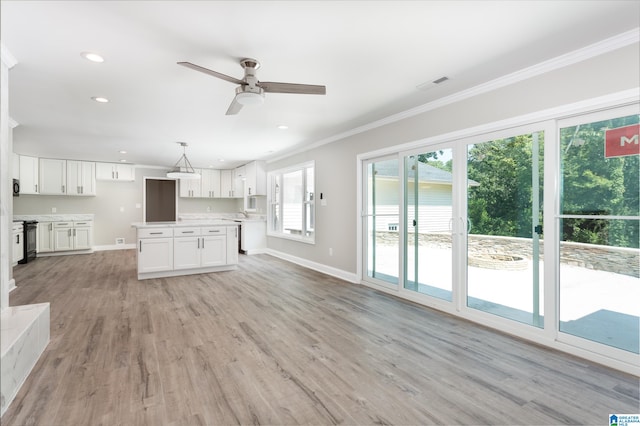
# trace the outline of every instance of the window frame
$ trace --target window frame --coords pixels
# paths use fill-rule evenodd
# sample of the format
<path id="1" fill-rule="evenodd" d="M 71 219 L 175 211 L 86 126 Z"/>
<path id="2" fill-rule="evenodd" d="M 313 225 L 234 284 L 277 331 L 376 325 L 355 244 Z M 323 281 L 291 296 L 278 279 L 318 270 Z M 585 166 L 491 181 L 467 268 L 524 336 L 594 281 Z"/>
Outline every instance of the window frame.
<path id="1" fill-rule="evenodd" d="M 315 161 L 314 160 L 267 172 L 268 191 L 267 192 L 267 236 L 274 237 L 297 241 L 309 244 L 315 244 L 316 227 L 315 222 L 316 215 L 315 190 L 316 186 Z M 284 210 L 284 175 L 301 171 L 302 178 L 300 199 L 301 227 L 300 234 L 287 233 L 284 229 L 284 222 L 282 218 Z M 312 184 L 313 190 L 309 198 L 307 191 L 309 170 L 312 174 Z M 277 208 L 280 213 L 280 217 L 276 226 L 274 222 L 274 210 Z M 309 218 L 306 216 L 311 216 L 311 228 L 307 229 L 307 225 Z"/>

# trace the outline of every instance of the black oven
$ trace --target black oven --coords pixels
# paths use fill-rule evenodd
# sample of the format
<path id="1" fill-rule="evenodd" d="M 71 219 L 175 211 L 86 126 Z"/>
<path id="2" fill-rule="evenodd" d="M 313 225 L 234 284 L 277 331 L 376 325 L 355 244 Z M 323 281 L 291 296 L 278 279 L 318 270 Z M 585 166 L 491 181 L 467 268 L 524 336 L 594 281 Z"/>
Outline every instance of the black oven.
<path id="1" fill-rule="evenodd" d="M 35 259 L 37 254 L 36 252 L 37 242 L 37 221 L 33 220 L 23 221 L 24 245 L 23 259 L 17 263 L 23 264 Z"/>

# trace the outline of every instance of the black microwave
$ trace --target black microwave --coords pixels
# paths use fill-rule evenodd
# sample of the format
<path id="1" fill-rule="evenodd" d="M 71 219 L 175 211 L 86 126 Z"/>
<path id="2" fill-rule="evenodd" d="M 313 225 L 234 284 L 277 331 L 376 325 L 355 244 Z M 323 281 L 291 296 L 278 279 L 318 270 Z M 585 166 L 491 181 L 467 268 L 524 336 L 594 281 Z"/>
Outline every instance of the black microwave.
<path id="1" fill-rule="evenodd" d="M 13 196 L 19 196 L 20 190 L 19 180 L 17 179 L 13 179 Z"/>

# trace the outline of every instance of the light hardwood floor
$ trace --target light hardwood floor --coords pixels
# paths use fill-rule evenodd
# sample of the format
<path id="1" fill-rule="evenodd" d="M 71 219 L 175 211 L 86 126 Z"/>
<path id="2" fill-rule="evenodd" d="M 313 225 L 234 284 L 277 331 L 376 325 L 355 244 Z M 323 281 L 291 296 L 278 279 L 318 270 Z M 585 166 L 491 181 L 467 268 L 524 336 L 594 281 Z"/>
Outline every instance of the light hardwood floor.
<path id="1" fill-rule="evenodd" d="M 11 305 L 51 302 L 51 342 L 2 420 L 2 425 L 98 425 L 359 424 L 608 424 L 608 413 L 639 413 L 638 378 L 510 337 L 462 320 L 264 255 L 241 256 L 239 271 L 140 281 L 136 279 L 134 250 L 42 258 L 13 269 L 18 288 L 10 294 Z"/>

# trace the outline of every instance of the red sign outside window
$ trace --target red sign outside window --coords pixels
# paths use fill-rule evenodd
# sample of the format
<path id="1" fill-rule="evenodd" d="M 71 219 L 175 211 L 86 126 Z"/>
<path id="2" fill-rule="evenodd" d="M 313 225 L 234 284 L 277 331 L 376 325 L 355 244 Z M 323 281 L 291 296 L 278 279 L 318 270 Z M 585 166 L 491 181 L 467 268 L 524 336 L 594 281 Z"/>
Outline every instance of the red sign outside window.
<path id="1" fill-rule="evenodd" d="M 612 129 L 606 130 L 605 135 L 605 158 L 619 157 L 623 156 L 638 155 L 640 154 L 640 124 L 633 125 Z"/>

